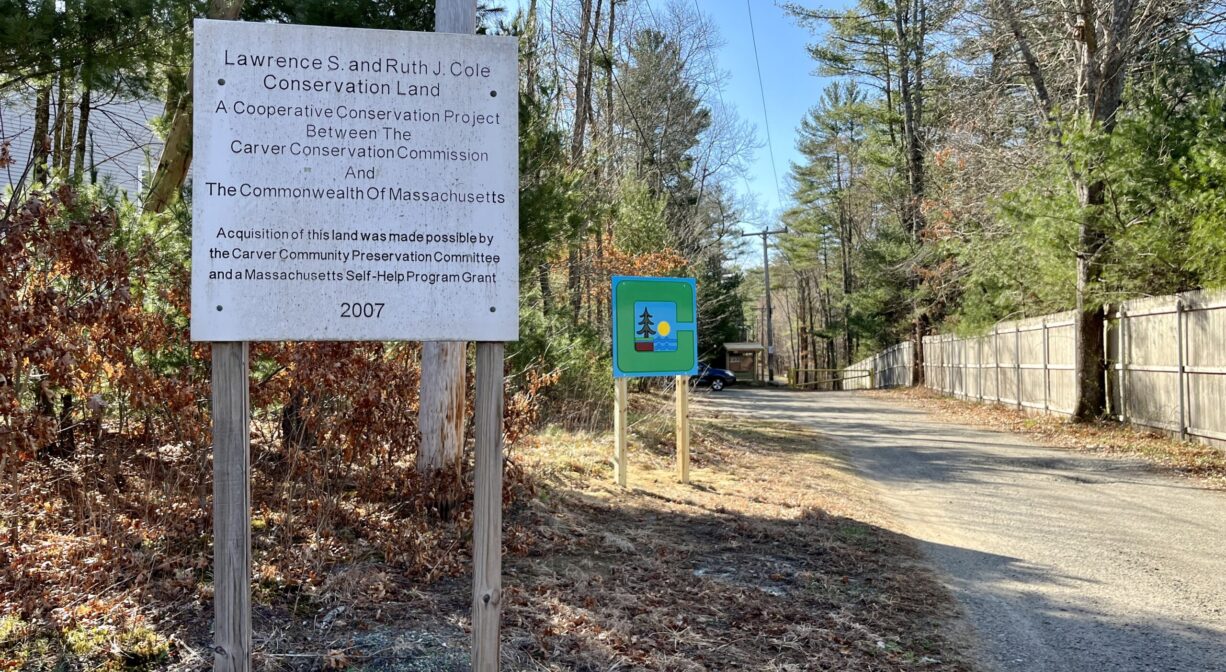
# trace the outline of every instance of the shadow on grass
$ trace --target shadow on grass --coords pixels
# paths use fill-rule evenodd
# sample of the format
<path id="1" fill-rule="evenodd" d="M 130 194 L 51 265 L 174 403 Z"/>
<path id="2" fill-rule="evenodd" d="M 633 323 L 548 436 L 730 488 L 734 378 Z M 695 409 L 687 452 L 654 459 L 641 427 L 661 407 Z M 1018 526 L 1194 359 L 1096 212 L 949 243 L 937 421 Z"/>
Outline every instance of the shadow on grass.
<path id="1" fill-rule="evenodd" d="M 590 498 L 565 498 L 567 516 L 554 541 L 508 563 L 505 628 L 507 662 L 519 669 L 547 669 L 752 670 L 969 670 L 966 645 L 948 634 L 953 611 L 947 592 L 922 564 L 918 550 L 956 557 L 981 573 L 958 578 L 954 591 L 974 590 L 981 598 L 1019 603 L 1052 622 L 1052 627 L 1029 633 L 1036 641 L 1010 642 L 1021 659 L 1038 650 L 1055 656 L 1025 670 L 1142 670 L 1137 661 L 1162 659 L 1176 670 L 1226 670 L 1220 651 L 1220 632 L 1140 615 L 1132 622 L 1115 622 L 1089 601 L 1074 609 L 1043 597 L 1035 588 L 1042 585 L 1074 586 L 1079 580 L 1007 557 L 951 546 L 925 543 L 852 519 L 807 510 L 793 521 L 706 510 L 670 510 L 652 505 L 596 502 Z M 1118 641 L 1120 651 L 1087 651 L 1078 641 Z"/>

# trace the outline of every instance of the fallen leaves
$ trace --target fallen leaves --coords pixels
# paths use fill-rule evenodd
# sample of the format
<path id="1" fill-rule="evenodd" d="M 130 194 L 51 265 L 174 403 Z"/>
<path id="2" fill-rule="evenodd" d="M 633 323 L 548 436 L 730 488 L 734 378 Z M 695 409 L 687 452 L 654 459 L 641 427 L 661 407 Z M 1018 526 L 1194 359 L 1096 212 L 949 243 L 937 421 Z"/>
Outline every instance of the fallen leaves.
<path id="1" fill-rule="evenodd" d="M 959 422 L 1030 436 L 1047 445 L 1097 454 L 1143 458 L 1161 469 L 1195 479 L 1206 487 L 1226 490 L 1226 449 L 1191 441 L 1180 441 L 1152 430 L 1110 421 L 1087 423 L 1072 423 L 1061 416 L 1032 414 L 1015 408 L 992 404 L 981 404 L 941 395 L 924 387 L 874 391 L 869 394 L 907 401 L 940 416 L 957 417 Z"/>
<path id="2" fill-rule="evenodd" d="M 632 407 L 634 431 L 629 490 L 612 487 L 604 455 L 605 434 L 548 433 L 523 453 L 532 470 L 545 475 L 548 506 L 529 506 L 515 518 L 533 527 L 544 542 L 523 558 L 508 558 L 505 631 L 513 659 L 530 659 L 546 669 L 746 670 L 963 670 L 956 646 L 943 639 L 942 629 L 951 600 L 917 561 L 911 543 L 873 523 L 885 515 L 859 480 L 819 448 L 824 438 L 792 425 L 704 419 L 694 421 L 693 486 L 678 485 L 671 471 L 671 417 L 652 413 L 669 400 L 642 394 Z M 602 468 L 582 473 L 565 466 L 575 462 L 598 463 Z"/>

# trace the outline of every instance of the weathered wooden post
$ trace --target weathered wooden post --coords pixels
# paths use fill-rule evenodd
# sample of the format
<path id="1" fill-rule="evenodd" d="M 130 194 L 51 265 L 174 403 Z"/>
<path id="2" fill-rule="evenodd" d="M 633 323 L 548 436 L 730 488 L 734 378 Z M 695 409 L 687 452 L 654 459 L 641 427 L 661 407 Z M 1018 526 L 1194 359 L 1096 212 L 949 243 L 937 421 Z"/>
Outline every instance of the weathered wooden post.
<path id="1" fill-rule="evenodd" d="M 502 521 L 504 343 L 499 342 L 478 342 L 476 357 L 476 393 L 474 413 L 475 455 L 474 492 L 472 634 L 471 661 L 473 671 L 484 672 L 500 669 L 500 649 Z M 435 0 L 435 32 L 473 35 L 476 29 L 476 0 Z M 462 358 L 463 343 L 443 342 L 433 346 L 443 356 L 446 350 L 459 349 Z M 437 384 L 451 383 L 463 390 L 463 366 L 454 380 L 433 381 Z M 440 376 L 456 376 L 456 371 L 444 368 L 433 373 Z M 463 398 L 461 394 L 453 414 L 463 414 Z M 430 356 L 429 344 L 422 360 Z M 427 365 L 423 364 L 423 386 L 426 373 Z"/>
<path id="2" fill-rule="evenodd" d="M 690 426 L 688 417 L 689 397 L 689 376 L 683 375 L 678 375 L 675 380 L 676 386 L 676 457 L 678 477 L 681 483 L 689 484 L 689 460 Z"/>
<path id="3" fill-rule="evenodd" d="M 1177 343 L 1177 367 L 1178 425 L 1179 438 L 1186 441 L 1187 435 L 1186 406 L 1186 363 L 1184 331 L 1184 309 L 1182 297 L 1176 294 L 1175 303 L 1176 337 Z"/>
<path id="4" fill-rule="evenodd" d="M 220 672 L 245 672 L 251 669 L 252 632 L 250 613 L 251 544 L 250 503 L 250 474 L 249 347 L 247 342 L 214 342 L 212 346 L 211 391 L 213 432 L 214 588 L 214 669 Z"/>
<path id="5" fill-rule="evenodd" d="M 615 480 L 619 486 L 625 487 L 628 481 L 627 434 L 628 408 L 628 380 L 624 378 L 615 378 L 614 419 L 614 431 L 615 435 L 613 461 Z"/>
<path id="6" fill-rule="evenodd" d="M 983 389 L 983 364 L 982 360 L 984 336 L 978 336 L 975 338 L 976 348 L 976 360 L 977 382 L 977 398 L 980 403 L 984 402 Z"/>
<path id="7" fill-rule="evenodd" d="M 1128 423 L 1127 375 L 1130 358 L 1128 354 L 1128 345 L 1126 336 L 1128 316 L 1125 303 L 1121 303 L 1118 308 L 1118 329 L 1117 358 L 1119 362 L 1117 381 L 1119 389 L 1120 409 L 1119 419 L 1123 422 Z"/>
<path id="8" fill-rule="evenodd" d="M 1014 340 L 1015 358 L 1015 387 L 1016 405 L 1019 410 L 1023 408 L 1022 393 L 1023 388 L 1022 381 L 1021 348 L 1020 339 L 1021 327 L 1020 323 L 1015 322 L 1015 336 Z"/>
<path id="9" fill-rule="evenodd" d="M 1043 408 L 1045 413 L 1048 413 L 1050 409 L 1050 390 L 1049 335 L 1048 327 L 1046 318 L 1044 318 L 1041 325 L 1042 335 L 1042 357 L 1043 375 L 1044 393 Z"/>
<path id="10" fill-rule="evenodd" d="M 995 403 L 999 404 L 1001 401 L 1001 381 L 999 355 L 1000 355 L 999 344 L 999 323 L 994 325 L 993 338 L 993 355 L 995 371 Z"/>
<path id="11" fill-rule="evenodd" d="M 482 342 L 477 344 L 475 419 L 474 528 L 473 535 L 474 572 L 472 610 L 473 635 L 472 646 L 472 669 L 481 672 L 499 669 L 500 648 L 503 437 L 504 344 L 500 342 Z"/>

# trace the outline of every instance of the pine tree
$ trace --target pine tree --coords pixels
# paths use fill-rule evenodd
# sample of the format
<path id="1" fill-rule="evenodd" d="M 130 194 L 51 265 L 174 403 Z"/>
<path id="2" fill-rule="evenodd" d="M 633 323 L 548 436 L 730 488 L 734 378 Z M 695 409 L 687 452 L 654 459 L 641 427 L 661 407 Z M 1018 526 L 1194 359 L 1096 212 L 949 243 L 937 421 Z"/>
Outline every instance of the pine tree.
<path id="1" fill-rule="evenodd" d="M 656 332 L 652 329 L 654 325 L 651 314 L 645 308 L 640 318 L 639 326 L 642 328 L 636 333 L 643 338 L 651 338 Z"/>

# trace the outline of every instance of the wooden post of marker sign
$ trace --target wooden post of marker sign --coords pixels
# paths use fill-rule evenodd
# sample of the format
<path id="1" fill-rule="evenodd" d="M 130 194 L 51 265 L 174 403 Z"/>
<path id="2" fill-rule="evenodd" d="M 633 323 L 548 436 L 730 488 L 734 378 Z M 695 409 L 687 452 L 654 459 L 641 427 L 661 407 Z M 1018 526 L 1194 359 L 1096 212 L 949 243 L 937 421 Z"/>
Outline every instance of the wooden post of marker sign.
<path id="1" fill-rule="evenodd" d="M 689 456 L 690 428 L 688 419 L 689 375 L 677 375 L 676 380 L 676 421 L 677 467 L 678 477 L 681 483 L 689 484 Z"/>
<path id="2" fill-rule="evenodd" d="M 214 342 L 212 346 L 212 398 L 214 495 L 214 669 L 220 672 L 248 672 L 251 668 L 252 641 L 250 599 L 251 558 L 249 429 L 250 423 L 249 398 L 249 350 L 247 342 Z"/>
<path id="3" fill-rule="evenodd" d="M 613 460 L 615 479 L 618 485 L 624 488 L 627 484 L 627 431 L 628 409 L 628 385 L 627 378 L 619 377 L 615 379 L 615 394 L 614 419 L 615 441 Z"/>
<path id="4" fill-rule="evenodd" d="M 477 344 L 475 418 L 475 470 L 473 550 L 474 555 L 472 669 L 478 672 L 498 670 L 500 654 L 501 568 L 501 551 L 503 441 L 504 343 L 483 342 Z"/>

